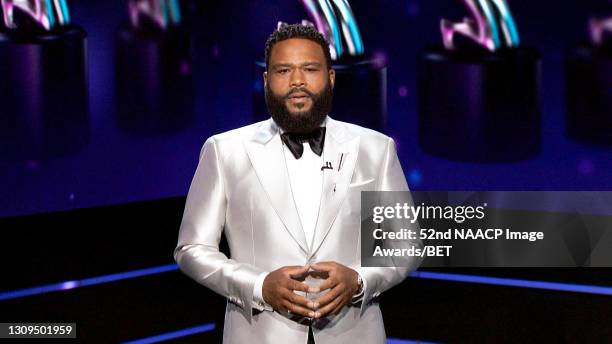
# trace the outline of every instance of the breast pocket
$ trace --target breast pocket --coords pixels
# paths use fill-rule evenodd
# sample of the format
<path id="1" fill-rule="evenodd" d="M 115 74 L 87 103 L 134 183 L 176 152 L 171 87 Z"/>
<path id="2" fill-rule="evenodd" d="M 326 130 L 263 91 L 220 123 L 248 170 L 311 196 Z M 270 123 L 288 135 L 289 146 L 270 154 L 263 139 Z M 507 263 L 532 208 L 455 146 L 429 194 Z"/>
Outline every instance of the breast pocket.
<path id="1" fill-rule="evenodd" d="M 349 184 L 349 189 L 351 188 L 355 188 L 364 186 L 368 186 L 373 183 L 375 179 L 373 178 L 369 179 L 360 181 L 356 181 L 352 183 Z"/>

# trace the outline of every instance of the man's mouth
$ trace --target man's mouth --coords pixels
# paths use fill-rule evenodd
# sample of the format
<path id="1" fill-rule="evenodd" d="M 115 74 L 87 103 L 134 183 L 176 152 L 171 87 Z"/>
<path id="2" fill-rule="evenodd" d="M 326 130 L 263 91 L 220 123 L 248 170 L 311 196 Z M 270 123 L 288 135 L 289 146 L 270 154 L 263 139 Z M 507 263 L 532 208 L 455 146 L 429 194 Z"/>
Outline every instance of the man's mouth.
<path id="1" fill-rule="evenodd" d="M 292 94 L 286 99 L 289 105 L 301 110 L 310 102 L 311 98 L 307 93 L 303 92 L 296 92 Z"/>
<path id="2" fill-rule="evenodd" d="M 297 92 L 292 94 L 287 98 L 289 99 L 302 100 L 310 97 L 308 94 L 300 92 Z"/>

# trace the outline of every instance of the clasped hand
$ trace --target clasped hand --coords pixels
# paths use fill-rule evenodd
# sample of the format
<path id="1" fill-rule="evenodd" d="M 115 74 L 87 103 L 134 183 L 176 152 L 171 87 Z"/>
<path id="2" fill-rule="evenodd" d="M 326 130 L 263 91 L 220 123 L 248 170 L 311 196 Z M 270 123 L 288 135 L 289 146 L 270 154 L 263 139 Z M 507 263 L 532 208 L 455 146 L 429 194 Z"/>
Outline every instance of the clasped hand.
<path id="1" fill-rule="evenodd" d="M 286 266 L 269 273 L 264 280 L 262 293 L 265 302 L 277 311 L 284 312 L 288 311 L 294 314 L 316 319 L 325 317 L 330 314 L 337 314 L 345 305 L 349 303 L 359 288 L 356 271 L 336 262 L 330 261 L 302 266 Z M 304 281 L 309 274 L 315 274 L 323 277 L 323 281 L 316 287 L 307 285 Z M 329 291 L 315 300 L 310 300 L 293 292 L 298 291 L 309 293 L 318 293 L 329 289 Z"/>

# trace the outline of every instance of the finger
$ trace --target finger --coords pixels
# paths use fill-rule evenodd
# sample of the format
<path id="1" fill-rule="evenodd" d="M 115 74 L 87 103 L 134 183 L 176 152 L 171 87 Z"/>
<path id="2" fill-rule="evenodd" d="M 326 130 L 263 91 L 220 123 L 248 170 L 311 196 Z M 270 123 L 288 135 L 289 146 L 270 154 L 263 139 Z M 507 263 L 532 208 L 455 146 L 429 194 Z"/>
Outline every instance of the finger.
<path id="1" fill-rule="evenodd" d="M 293 274 L 297 272 L 298 273 L 303 270 L 307 270 L 306 271 L 309 269 L 309 265 L 303 265 L 305 266 L 298 265 L 294 265 L 292 266 L 285 266 L 283 269 L 286 274 Z"/>
<path id="2" fill-rule="evenodd" d="M 310 264 L 307 264 L 303 266 L 288 266 L 286 269 L 286 271 L 290 274 L 300 274 L 306 272 L 310 269 Z"/>
<path id="3" fill-rule="evenodd" d="M 323 307 L 319 309 L 315 312 L 315 318 L 321 318 L 326 316 L 331 313 L 331 311 L 337 308 L 341 303 L 343 301 L 342 298 L 335 298 L 335 299 L 324 307 Z"/>
<path id="4" fill-rule="evenodd" d="M 326 279 L 318 285 L 319 290 L 321 291 L 329 289 L 334 287 L 338 284 L 338 280 L 336 278 L 332 277 L 329 277 Z"/>
<path id="5" fill-rule="evenodd" d="M 340 313 L 340 312 L 343 308 L 349 302 L 350 298 L 347 299 L 346 296 L 344 297 L 342 297 L 342 299 L 338 306 L 334 309 L 331 312 L 331 314 L 337 315 L 336 314 Z"/>
<path id="6" fill-rule="evenodd" d="M 331 262 L 318 262 L 320 263 L 315 263 L 310 266 L 313 270 L 324 272 L 329 272 L 335 269 L 335 267 L 333 263 Z"/>
<path id="7" fill-rule="evenodd" d="M 289 277 L 296 279 L 303 279 L 307 276 L 308 272 L 310 269 L 310 264 L 308 264 L 302 267 L 297 267 L 293 268 L 288 271 L 289 275 Z"/>
<path id="8" fill-rule="evenodd" d="M 270 304 L 274 310 L 276 310 L 280 312 L 287 312 L 288 310 L 286 306 L 285 305 L 285 300 L 281 298 L 274 302 L 274 304 Z"/>
<path id="9" fill-rule="evenodd" d="M 322 296 L 314 300 L 314 306 L 316 309 L 324 307 L 338 298 L 338 296 L 342 293 L 342 289 L 339 287 L 334 287 L 336 288 L 332 288 L 329 292 Z"/>
<path id="10" fill-rule="evenodd" d="M 302 306 L 311 310 L 315 310 L 314 303 L 314 302 L 300 295 L 296 294 L 292 292 L 288 292 L 285 298 L 292 303 L 295 304 Z"/>
<path id="11" fill-rule="evenodd" d="M 287 279 L 285 282 L 284 286 L 291 291 L 313 292 L 317 292 L 312 290 L 314 289 L 313 288 L 306 284 L 302 282 L 300 282 L 296 280 L 291 279 Z"/>
<path id="12" fill-rule="evenodd" d="M 282 304 L 283 304 L 283 308 L 284 307 L 292 313 L 306 317 L 314 318 L 316 314 L 315 313 L 315 312 L 307 308 L 292 303 L 287 300 L 284 300 Z"/>

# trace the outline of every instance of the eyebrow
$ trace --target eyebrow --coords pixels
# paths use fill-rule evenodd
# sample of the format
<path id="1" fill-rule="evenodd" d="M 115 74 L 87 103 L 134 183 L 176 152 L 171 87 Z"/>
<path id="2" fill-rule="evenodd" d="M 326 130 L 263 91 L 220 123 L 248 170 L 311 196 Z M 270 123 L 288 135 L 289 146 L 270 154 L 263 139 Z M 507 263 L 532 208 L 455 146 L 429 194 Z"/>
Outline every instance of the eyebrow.
<path id="1" fill-rule="evenodd" d="M 298 66 L 300 67 L 311 66 L 320 67 L 323 65 L 319 62 L 313 61 L 309 61 L 305 62 Z M 279 63 L 272 65 L 271 69 L 275 69 L 283 67 L 292 67 L 296 64 L 284 63 Z"/>

